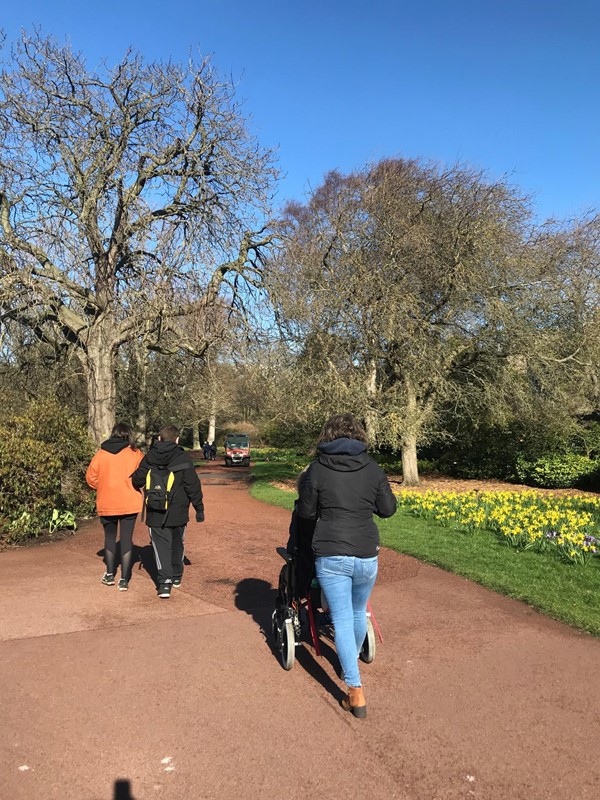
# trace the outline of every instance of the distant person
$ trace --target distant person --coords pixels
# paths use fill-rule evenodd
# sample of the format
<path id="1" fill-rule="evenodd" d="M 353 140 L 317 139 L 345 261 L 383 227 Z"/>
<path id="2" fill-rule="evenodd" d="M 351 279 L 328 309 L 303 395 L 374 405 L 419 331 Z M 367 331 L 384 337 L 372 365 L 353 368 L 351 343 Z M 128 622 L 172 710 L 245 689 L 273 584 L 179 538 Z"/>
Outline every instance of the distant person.
<path id="1" fill-rule="evenodd" d="M 215 442 L 211 442 L 213 443 L 210 443 L 210 457 L 211 461 L 216 459 L 217 451 L 217 447 Z"/>
<path id="2" fill-rule="evenodd" d="M 211 447 L 208 441 L 205 441 L 203 445 L 203 455 L 205 460 L 209 460 L 211 451 Z"/>
<path id="3" fill-rule="evenodd" d="M 372 516 L 390 517 L 396 512 L 396 501 L 384 472 L 367 453 L 367 437 L 363 428 L 351 414 L 341 414 L 332 417 L 324 426 L 317 445 L 318 455 L 301 477 L 296 512 L 300 518 L 317 521 L 312 541 L 315 558 L 316 575 L 330 611 L 334 627 L 335 644 L 348 692 L 341 705 L 359 719 L 366 717 L 367 709 L 358 666 L 358 657 L 367 633 L 367 603 L 376 579 L 378 567 L 379 533 Z"/>
<path id="4" fill-rule="evenodd" d="M 180 432 L 177 427 L 170 425 L 162 428 L 159 432 L 157 441 L 151 447 L 132 476 L 133 485 L 137 488 L 145 487 L 145 511 L 158 571 L 158 598 L 169 598 L 172 587 L 181 587 L 183 573 L 185 528 L 189 520 L 189 508 L 190 502 L 196 510 L 196 522 L 204 522 L 204 510 L 202 488 L 192 460 L 179 444 Z"/>
<path id="5" fill-rule="evenodd" d="M 87 468 L 86 479 L 89 486 L 97 492 L 96 505 L 97 511 L 104 529 L 104 558 L 106 570 L 101 580 L 104 585 L 115 585 L 116 553 L 116 540 L 119 533 L 120 547 L 121 578 L 118 585 L 119 591 L 127 591 L 129 586 L 133 548 L 133 534 L 136 518 L 142 507 L 142 494 L 132 486 L 131 476 L 141 462 L 143 453 L 136 447 L 130 427 L 122 422 L 114 426 L 110 438 L 103 442 Z"/>

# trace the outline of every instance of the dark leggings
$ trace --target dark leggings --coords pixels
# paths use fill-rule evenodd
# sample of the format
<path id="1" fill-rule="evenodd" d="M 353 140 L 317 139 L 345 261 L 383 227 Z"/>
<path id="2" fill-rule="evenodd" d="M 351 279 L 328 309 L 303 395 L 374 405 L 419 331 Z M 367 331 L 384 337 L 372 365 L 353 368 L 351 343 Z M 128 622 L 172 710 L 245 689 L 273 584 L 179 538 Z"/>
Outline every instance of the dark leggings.
<path id="1" fill-rule="evenodd" d="M 137 514 L 107 516 L 101 517 L 105 535 L 104 556 L 107 573 L 115 575 L 116 550 L 117 528 L 119 528 L 121 574 L 126 580 L 130 580 L 131 569 L 133 532 L 136 520 Z"/>

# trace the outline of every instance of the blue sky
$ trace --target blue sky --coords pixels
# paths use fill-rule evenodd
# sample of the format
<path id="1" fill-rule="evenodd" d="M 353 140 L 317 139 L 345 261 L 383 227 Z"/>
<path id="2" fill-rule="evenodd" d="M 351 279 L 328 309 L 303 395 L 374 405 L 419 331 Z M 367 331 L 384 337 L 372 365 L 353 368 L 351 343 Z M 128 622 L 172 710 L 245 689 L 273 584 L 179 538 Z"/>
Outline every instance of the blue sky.
<path id="1" fill-rule="evenodd" d="M 269 0 L 220 2 L 109 0 L 97 4 L 68 0 L 23 0 L 3 6 L 0 25 L 12 40 L 35 23 L 61 40 L 68 37 L 75 49 L 82 50 L 93 67 L 103 58 L 115 63 L 130 44 L 150 59 L 184 60 L 192 48 L 211 55 L 216 68 L 235 79 L 254 129 L 264 146 L 277 147 L 284 176 L 277 199 L 300 199 L 332 168 L 348 171 L 385 156 L 419 157 L 444 163 L 462 160 L 483 168 L 495 177 L 511 172 L 512 180 L 533 196 L 539 218 L 568 218 L 600 207 L 600 3 L 595 0 L 432 0 L 421 4 L 405 0 L 273 2 Z"/>

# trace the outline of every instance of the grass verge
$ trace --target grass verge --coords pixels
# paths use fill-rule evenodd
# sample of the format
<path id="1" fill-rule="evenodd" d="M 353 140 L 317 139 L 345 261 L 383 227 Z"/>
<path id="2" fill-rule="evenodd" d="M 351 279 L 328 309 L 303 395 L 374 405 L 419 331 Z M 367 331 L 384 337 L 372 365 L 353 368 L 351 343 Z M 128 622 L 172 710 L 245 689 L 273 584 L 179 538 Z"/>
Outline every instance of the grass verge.
<path id="1" fill-rule="evenodd" d="M 382 545 L 472 580 L 495 591 L 524 602 L 549 616 L 600 637 L 600 559 L 594 559 L 585 567 L 565 563 L 550 554 L 516 550 L 500 542 L 493 533 L 486 531 L 466 532 L 441 526 L 400 510 L 391 519 L 378 521 Z M 295 477 L 298 471 L 294 466 L 278 463 L 265 470 L 258 464 L 253 471 L 254 482 L 251 489 L 252 496 L 261 501 L 291 510 L 296 494 L 274 487 L 269 481 Z M 287 466 L 287 473 L 281 470 Z"/>
<path id="2" fill-rule="evenodd" d="M 260 501 L 292 511 L 296 494 L 291 491 L 285 491 L 271 485 L 268 481 L 262 480 L 257 480 L 252 483 L 250 491 L 251 496 Z"/>

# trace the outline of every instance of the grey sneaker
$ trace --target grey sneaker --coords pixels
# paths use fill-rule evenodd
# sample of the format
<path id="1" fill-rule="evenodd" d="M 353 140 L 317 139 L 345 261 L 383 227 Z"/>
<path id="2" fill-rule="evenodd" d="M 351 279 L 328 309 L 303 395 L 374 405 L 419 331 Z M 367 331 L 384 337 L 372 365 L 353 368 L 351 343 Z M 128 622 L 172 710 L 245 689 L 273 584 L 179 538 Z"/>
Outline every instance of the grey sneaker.
<path id="1" fill-rule="evenodd" d="M 182 584 L 182 578 L 180 577 L 178 578 L 174 578 L 172 584 L 173 587 L 176 588 L 180 588 Z"/>
<path id="2" fill-rule="evenodd" d="M 127 591 L 128 589 L 129 581 L 126 579 L 122 578 L 119 580 L 118 587 L 119 591 Z"/>
<path id="3" fill-rule="evenodd" d="M 172 583 L 165 583 L 159 585 L 158 592 L 157 594 L 159 598 L 169 598 L 170 596 Z"/>
<path id="4" fill-rule="evenodd" d="M 115 579 L 114 574 L 108 573 L 105 572 L 103 576 L 102 577 L 101 581 L 104 585 L 111 586 L 115 584 Z"/>

